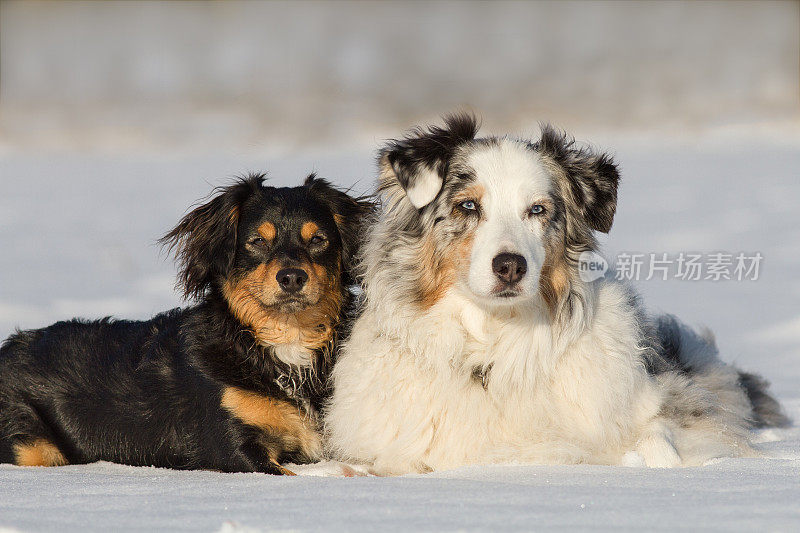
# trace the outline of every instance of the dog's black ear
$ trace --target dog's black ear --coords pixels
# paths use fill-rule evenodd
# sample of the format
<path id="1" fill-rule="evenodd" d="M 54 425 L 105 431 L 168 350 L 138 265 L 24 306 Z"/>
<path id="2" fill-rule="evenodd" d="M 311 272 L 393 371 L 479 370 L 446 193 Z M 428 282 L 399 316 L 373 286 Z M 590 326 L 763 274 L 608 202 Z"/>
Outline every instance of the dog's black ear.
<path id="1" fill-rule="evenodd" d="M 203 297 L 216 279 L 226 277 L 232 267 L 235 253 L 237 232 L 241 206 L 246 199 L 260 189 L 264 179 L 264 175 L 252 175 L 237 181 L 232 185 L 215 189 L 211 200 L 197 207 L 182 218 L 178 225 L 160 239 L 159 243 L 170 251 L 174 251 L 179 268 L 177 285 L 181 290 L 186 298 L 198 299 Z"/>
<path id="2" fill-rule="evenodd" d="M 362 238 L 361 231 L 363 225 L 370 215 L 374 213 L 375 205 L 368 197 L 354 197 L 333 186 L 326 180 L 317 178 L 315 174 L 310 174 L 303 185 L 316 200 L 328 206 L 332 213 L 341 237 L 343 249 L 343 265 L 346 275 L 353 265 L 353 259 L 357 256 Z"/>
<path id="3" fill-rule="evenodd" d="M 577 147 L 574 139 L 548 125 L 543 125 L 541 139 L 534 145 L 537 150 L 546 155 L 563 168 L 568 184 L 569 201 L 592 229 L 605 233 L 609 232 L 612 226 L 617 204 L 617 192 L 620 175 L 618 169 L 611 156 L 605 153 L 597 153 L 585 147 Z"/>
<path id="4" fill-rule="evenodd" d="M 444 127 L 435 126 L 414 129 L 402 139 L 390 141 L 379 153 L 379 161 L 382 191 L 393 189 L 399 184 L 408 200 L 417 210 L 423 208 L 434 200 L 442 188 L 448 169 L 449 161 L 457 146 L 475 139 L 479 125 L 474 115 L 463 113 L 446 116 Z"/>

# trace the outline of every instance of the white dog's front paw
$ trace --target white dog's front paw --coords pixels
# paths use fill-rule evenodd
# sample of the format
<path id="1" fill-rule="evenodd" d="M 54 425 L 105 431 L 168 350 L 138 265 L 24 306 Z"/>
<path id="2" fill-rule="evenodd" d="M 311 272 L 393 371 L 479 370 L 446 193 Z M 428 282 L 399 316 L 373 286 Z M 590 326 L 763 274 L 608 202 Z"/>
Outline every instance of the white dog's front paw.
<path id="1" fill-rule="evenodd" d="M 625 453 L 620 462 L 620 466 L 632 468 L 643 468 L 647 466 L 646 462 L 642 456 L 637 452 L 632 451 Z"/>
<path id="2" fill-rule="evenodd" d="M 351 477 L 368 476 L 369 473 L 365 466 L 357 465 L 352 465 L 336 461 L 320 461 L 322 462 L 301 465 L 289 464 L 284 466 L 299 476 L 334 477 Z"/>
<path id="3" fill-rule="evenodd" d="M 643 458 L 647 467 L 656 468 L 671 468 L 680 466 L 682 461 L 675 447 L 667 436 L 663 434 L 656 434 L 644 437 L 640 440 L 636 448 L 636 452 Z"/>

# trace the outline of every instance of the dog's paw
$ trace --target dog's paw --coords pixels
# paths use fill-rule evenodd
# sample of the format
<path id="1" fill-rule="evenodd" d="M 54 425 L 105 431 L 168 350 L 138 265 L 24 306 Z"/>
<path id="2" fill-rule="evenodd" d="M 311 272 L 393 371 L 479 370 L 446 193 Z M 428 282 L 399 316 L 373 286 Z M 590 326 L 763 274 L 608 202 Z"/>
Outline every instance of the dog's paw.
<path id="1" fill-rule="evenodd" d="M 299 476 L 334 477 L 354 477 L 369 476 L 370 474 L 365 466 L 348 464 L 336 461 L 320 461 L 322 462 L 301 465 L 289 464 L 285 466 Z"/>
<path id="2" fill-rule="evenodd" d="M 647 466 L 645 459 L 637 452 L 632 451 L 625 453 L 620 462 L 620 466 L 632 468 L 642 468 Z"/>
<path id="3" fill-rule="evenodd" d="M 646 466 L 652 468 L 671 468 L 680 466 L 682 462 L 681 458 L 671 441 L 665 435 L 650 435 L 640 440 L 636 448 L 636 453 L 642 457 Z"/>

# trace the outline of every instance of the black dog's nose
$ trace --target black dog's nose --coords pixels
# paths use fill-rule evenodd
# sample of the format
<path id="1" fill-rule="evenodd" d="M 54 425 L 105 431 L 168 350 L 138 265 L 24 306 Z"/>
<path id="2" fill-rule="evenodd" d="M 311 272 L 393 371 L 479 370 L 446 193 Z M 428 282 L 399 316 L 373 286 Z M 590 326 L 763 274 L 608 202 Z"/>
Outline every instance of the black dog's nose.
<path id="1" fill-rule="evenodd" d="M 285 268 L 277 272 L 276 277 L 278 283 L 283 290 L 287 292 L 292 293 L 300 291 L 308 280 L 308 275 L 304 270 L 297 268 Z"/>
<path id="2" fill-rule="evenodd" d="M 492 262 L 493 273 L 502 281 L 508 284 L 514 283 L 523 278 L 527 271 L 527 264 L 525 258 L 518 254 L 506 253 L 501 253 L 494 258 Z"/>

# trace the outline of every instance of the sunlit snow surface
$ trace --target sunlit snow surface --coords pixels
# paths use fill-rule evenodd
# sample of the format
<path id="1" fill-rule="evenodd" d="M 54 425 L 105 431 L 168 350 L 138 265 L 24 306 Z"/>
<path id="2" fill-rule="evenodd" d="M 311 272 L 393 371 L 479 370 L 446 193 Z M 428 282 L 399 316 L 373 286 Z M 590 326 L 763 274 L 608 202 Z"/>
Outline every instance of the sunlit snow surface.
<path id="1" fill-rule="evenodd" d="M 664 470 L 590 466 L 512 466 L 473 468 L 396 478 L 271 477 L 259 474 L 227 474 L 126 467 L 104 463 L 48 469 L 0 466 L 0 526 L 22 531 L 192 530 L 233 532 L 306 529 L 457 530 L 569 528 L 574 529 L 691 529 L 800 531 L 800 428 L 762 431 L 756 438 L 769 457 L 762 459 L 720 459 L 700 468 Z M 154 243 L 197 200 L 232 175 L 268 169 L 275 184 L 295 185 L 311 170 L 359 192 L 370 191 L 374 178 L 372 145 L 348 151 L 301 153 L 287 155 L 111 156 L 5 153 L 0 159 L 0 337 L 7 337 L 15 327 L 34 328 L 71 316 L 144 318 L 182 303 L 173 290 L 173 266 Z M 715 331 L 724 359 L 765 375 L 792 417 L 800 417 L 800 141 L 745 136 L 718 136 L 713 140 L 601 139 L 595 144 L 613 150 L 623 174 L 617 218 L 610 236 L 603 239 L 605 255 L 612 260 L 619 252 L 651 254 L 760 252 L 764 258 L 757 281 L 641 281 L 637 283 L 650 310 L 674 313 L 692 324 L 705 325 Z"/>

